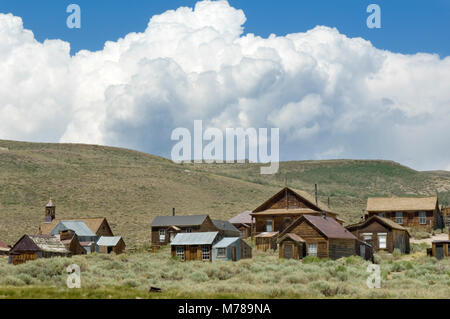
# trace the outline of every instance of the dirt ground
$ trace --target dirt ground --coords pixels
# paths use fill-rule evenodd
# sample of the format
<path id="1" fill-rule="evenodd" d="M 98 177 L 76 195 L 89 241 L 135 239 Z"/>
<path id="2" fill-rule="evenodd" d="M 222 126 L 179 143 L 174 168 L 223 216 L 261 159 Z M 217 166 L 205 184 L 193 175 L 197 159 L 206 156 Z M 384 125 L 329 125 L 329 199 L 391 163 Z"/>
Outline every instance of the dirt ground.
<path id="1" fill-rule="evenodd" d="M 432 241 L 441 240 L 449 240 L 449 235 L 446 233 L 441 234 L 435 235 L 429 238 L 423 239 L 411 239 L 410 242 L 415 244 L 426 243 L 431 247 Z"/>

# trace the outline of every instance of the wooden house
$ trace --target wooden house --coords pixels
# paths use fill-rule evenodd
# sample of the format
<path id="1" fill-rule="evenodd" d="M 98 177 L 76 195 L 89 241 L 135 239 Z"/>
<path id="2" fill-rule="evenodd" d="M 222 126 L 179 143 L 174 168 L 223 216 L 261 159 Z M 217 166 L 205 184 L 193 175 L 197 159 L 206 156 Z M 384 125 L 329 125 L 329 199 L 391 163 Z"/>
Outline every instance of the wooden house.
<path id="1" fill-rule="evenodd" d="M 331 211 L 315 197 L 310 196 L 308 193 L 290 188 L 285 187 L 254 210 L 250 214 L 254 219 L 252 234 L 256 239 L 256 248 L 266 250 L 268 247 L 276 249 L 277 245 L 276 243 L 278 234 L 282 232 L 298 218 L 305 215 L 309 215 L 322 216 L 324 213 L 328 218 L 333 219 L 342 225 L 342 220 L 338 218 L 337 214 Z"/>
<path id="2" fill-rule="evenodd" d="M 251 215 L 252 211 L 245 211 L 230 219 L 229 222 L 234 226 L 240 231 L 240 237 L 244 239 L 246 239 L 252 235 L 251 233 L 253 224 L 253 218 Z"/>
<path id="3" fill-rule="evenodd" d="M 435 257 L 439 260 L 450 256 L 450 240 L 441 240 L 437 241 L 432 241 L 431 255 Z"/>
<path id="4" fill-rule="evenodd" d="M 385 218 L 375 215 L 360 223 L 347 226 L 346 228 L 359 239 L 368 243 L 373 247 L 374 251 L 384 250 L 392 253 L 394 249 L 398 249 L 403 253 L 410 253 L 410 234 L 406 228 L 396 223 L 390 219 Z"/>
<path id="5" fill-rule="evenodd" d="M 279 246 L 279 254 L 280 258 L 294 258 L 299 259 L 305 256 L 316 256 L 320 258 L 325 258 L 336 259 L 353 255 L 357 255 L 355 248 L 357 245 L 357 238 L 333 218 L 328 217 L 325 212 L 323 216 L 311 215 L 305 214 L 297 219 L 285 228 L 279 235 L 277 242 Z"/>
<path id="6" fill-rule="evenodd" d="M 450 207 L 444 207 L 440 210 L 442 211 L 444 226 L 448 228 L 450 228 Z"/>
<path id="7" fill-rule="evenodd" d="M 422 228 L 429 231 L 444 227 L 442 215 L 438 202 L 438 198 L 434 195 L 429 197 L 401 197 L 379 198 L 368 198 L 366 210 L 367 214 L 365 215 L 369 218 L 375 215 L 392 220 L 398 224 L 407 227 L 411 227 Z"/>
<path id="8" fill-rule="evenodd" d="M 93 248 L 99 237 L 82 221 L 76 220 L 71 221 L 60 221 L 53 229 L 50 233 L 50 235 L 56 235 L 63 231 L 67 231 L 69 230 L 76 234 L 81 244 L 87 253 L 91 253 L 95 251 Z"/>
<path id="9" fill-rule="evenodd" d="M 97 236 L 114 236 L 114 235 L 106 218 L 102 217 L 86 218 L 74 218 L 60 219 L 56 219 L 56 207 L 51 199 L 45 208 L 45 215 L 44 222 L 40 225 L 38 233 L 42 235 L 50 235 L 53 229 L 57 226 L 59 222 L 64 221 L 78 221 L 82 222 Z"/>
<path id="10" fill-rule="evenodd" d="M 177 257 L 184 261 L 200 260 L 203 261 L 212 261 L 212 248 L 215 243 L 219 240 L 219 232 L 215 231 L 216 232 L 202 232 L 182 233 L 178 233 L 175 237 L 170 243 L 171 247 L 171 253 L 172 257 Z"/>
<path id="11" fill-rule="evenodd" d="M 220 237 L 239 237 L 241 234 L 239 230 L 228 221 L 218 220 L 213 219 L 213 223 L 219 232 Z"/>
<path id="12" fill-rule="evenodd" d="M 0 256 L 4 255 L 8 255 L 9 251 L 10 251 L 10 247 L 4 243 L 5 242 L 0 241 Z"/>
<path id="13" fill-rule="evenodd" d="M 211 219 L 208 215 L 192 215 L 188 216 L 158 216 L 153 219 L 151 226 L 151 236 L 152 246 L 161 246 L 169 244 L 174 239 L 178 233 L 212 232 L 218 230 Z"/>
<path id="14" fill-rule="evenodd" d="M 120 254 L 124 252 L 126 246 L 124 241 L 121 237 L 117 236 L 111 237 L 104 236 L 100 237 L 96 244 L 96 251 L 100 253 L 104 253 L 109 254 L 113 252 L 117 254 Z"/>
<path id="15" fill-rule="evenodd" d="M 225 260 L 237 261 L 241 259 L 252 258 L 252 247 L 245 242 L 246 241 L 239 237 L 225 237 L 219 241 L 213 246 L 212 255 L 212 261 Z"/>
<path id="16" fill-rule="evenodd" d="M 60 241 L 61 241 L 68 251 L 70 251 L 71 255 L 82 255 L 87 254 L 87 251 L 80 242 L 78 237 L 73 231 L 69 230 L 64 230 L 66 231 L 61 231 L 58 236 L 59 236 Z"/>
<path id="17" fill-rule="evenodd" d="M 66 257 L 71 256 L 71 252 L 66 247 L 57 236 L 41 235 L 24 235 L 19 240 L 11 249 L 9 253 L 9 263 L 16 265 L 40 258 L 48 258 L 58 256 Z"/>

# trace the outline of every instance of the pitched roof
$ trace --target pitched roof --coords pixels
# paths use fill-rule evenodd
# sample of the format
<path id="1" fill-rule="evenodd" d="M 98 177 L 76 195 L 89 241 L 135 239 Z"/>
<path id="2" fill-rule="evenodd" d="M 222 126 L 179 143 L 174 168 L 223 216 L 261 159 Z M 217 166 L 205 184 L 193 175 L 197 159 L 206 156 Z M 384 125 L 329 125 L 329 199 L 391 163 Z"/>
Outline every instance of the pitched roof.
<path id="1" fill-rule="evenodd" d="M 212 220 L 213 224 L 220 230 L 225 231 L 233 231 L 239 233 L 240 231 L 233 225 L 228 221 L 218 220 Z"/>
<path id="2" fill-rule="evenodd" d="M 296 242 L 305 242 L 305 240 L 301 237 L 298 235 L 294 233 L 288 233 L 278 238 L 277 243 L 279 243 L 285 239 L 288 238 Z"/>
<path id="3" fill-rule="evenodd" d="M 372 197 L 368 198 L 366 210 L 369 212 L 398 211 L 405 211 L 434 210 L 436 207 L 438 199 L 436 196 L 431 196 L 429 197 L 400 197 L 378 198 Z"/>
<path id="4" fill-rule="evenodd" d="M 257 238 L 268 238 L 276 236 L 280 233 L 278 232 L 263 232 L 255 236 Z"/>
<path id="5" fill-rule="evenodd" d="M 10 247 L 7 247 L 9 246 L 4 243 L 5 242 L 0 241 L 0 251 L 9 251 L 10 249 Z"/>
<path id="6" fill-rule="evenodd" d="M 321 216 L 309 215 L 305 215 L 300 218 L 304 218 L 317 228 L 324 235 L 329 238 L 336 239 L 356 239 L 356 237 L 344 227 L 332 218 L 324 218 Z"/>
<path id="7" fill-rule="evenodd" d="M 218 232 L 197 232 L 195 233 L 178 233 L 172 241 L 171 244 L 172 246 L 177 245 L 208 245 L 213 243 L 216 238 L 218 234 Z"/>
<path id="8" fill-rule="evenodd" d="M 405 231 L 409 233 L 407 229 L 404 227 L 398 224 L 392 220 L 375 215 L 374 215 L 364 221 L 355 224 L 349 225 L 346 227 L 349 231 L 350 230 L 361 228 L 369 224 L 374 221 L 378 221 L 389 228 L 399 230 Z"/>
<path id="9" fill-rule="evenodd" d="M 61 231 L 67 230 L 71 230 L 80 237 L 95 237 L 96 235 L 85 223 L 85 222 L 77 220 L 71 220 L 69 221 L 60 221 L 54 228 L 50 233 L 50 235 L 57 235 Z"/>
<path id="10" fill-rule="evenodd" d="M 282 208 L 284 209 L 269 209 L 259 212 L 253 214 L 260 216 L 265 215 L 279 215 L 277 214 L 284 215 L 288 215 L 293 214 L 291 215 L 308 214 L 322 214 L 322 212 L 306 208 L 286 209 Z"/>
<path id="11" fill-rule="evenodd" d="M 251 211 L 245 211 L 235 216 L 229 220 L 230 223 L 235 224 L 251 224 L 252 222 L 252 217 L 250 214 L 253 212 Z"/>
<path id="12" fill-rule="evenodd" d="M 17 251 L 40 251 L 57 253 L 68 254 L 70 253 L 65 246 L 61 241 L 58 236 L 40 235 L 24 235 L 14 246 L 9 253 L 13 253 Z"/>
<path id="13" fill-rule="evenodd" d="M 55 207 L 55 206 L 52 201 L 52 199 L 50 199 L 48 203 L 47 202 L 46 207 Z"/>
<path id="14" fill-rule="evenodd" d="M 213 248 L 225 248 L 229 246 L 240 239 L 239 237 L 228 237 L 224 238 L 214 245 Z"/>
<path id="15" fill-rule="evenodd" d="M 208 216 L 209 215 L 191 215 L 187 216 L 156 216 L 153 221 L 151 225 L 153 227 L 179 226 L 192 226 L 201 225 Z"/>
<path id="16" fill-rule="evenodd" d="M 89 218 L 67 219 L 55 219 L 51 222 L 50 223 L 46 222 L 41 223 L 40 229 L 42 234 L 46 234 L 47 235 L 51 233 L 51 232 L 60 221 L 80 221 L 84 222 L 89 229 L 94 233 L 96 234 L 104 221 L 106 221 L 106 217 L 97 217 L 95 218 Z"/>
<path id="17" fill-rule="evenodd" d="M 113 247 L 117 245 L 122 238 L 123 237 L 117 236 L 101 236 L 98 241 L 97 244 L 99 246 L 106 246 Z"/>

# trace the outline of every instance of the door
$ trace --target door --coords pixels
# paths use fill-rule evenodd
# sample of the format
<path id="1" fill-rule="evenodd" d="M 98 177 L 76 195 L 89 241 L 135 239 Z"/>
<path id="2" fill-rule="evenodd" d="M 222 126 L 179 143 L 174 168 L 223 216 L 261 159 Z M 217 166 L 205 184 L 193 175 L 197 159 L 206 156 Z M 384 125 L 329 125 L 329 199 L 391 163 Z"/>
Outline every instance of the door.
<path id="1" fill-rule="evenodd" d="M 197 246 L 191 246 L 190 249 L 190 260 L 196 260 L 197 258 Z"/>
<path id="2" fill-rule="evenodd" d="M 232 261 L 236 261 L 237 259 L 236 250 L 236 246 L 232 246 Z"/>
<path id="3" fill-rule="evenodd" d="M 365 245 L 360 245 L 360 255 L 363 259 L 367 259 L 365 257 L 365 252 L 366 248 Z"/>
<path id="4" fill-rule="evenodd" d="M 288 244 L 285 244 L 284 247 L 284 257 L 287 259 L 291 259 L 292 257 L 292 245 Z"/>
<path id="5" fill-rule="evenodd" d="M 439 259 L 439 260 L 444 258 L 444 251 L 443 244 L 437 244 L 436 247 L 436 258 Z"/>

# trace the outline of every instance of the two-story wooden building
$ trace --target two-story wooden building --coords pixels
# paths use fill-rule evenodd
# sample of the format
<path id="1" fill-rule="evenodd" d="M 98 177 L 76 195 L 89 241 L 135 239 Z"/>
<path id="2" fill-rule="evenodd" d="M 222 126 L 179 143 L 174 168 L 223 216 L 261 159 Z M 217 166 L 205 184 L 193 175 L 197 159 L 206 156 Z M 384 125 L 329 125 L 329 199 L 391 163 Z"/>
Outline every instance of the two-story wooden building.
<path id="1" fill-rule="evenodd" d="M 428 197 L 403 197 L 377 198 L 373 197 L 367 199 L 366 218 L 370 218 L 372 216 L 377 216 L 391 220 L 402 226 L 409 227 L 423 228 L 429 231 L 444 227 L 443 220 L 438 201 L 437 196 L 432 196 Z"/>

